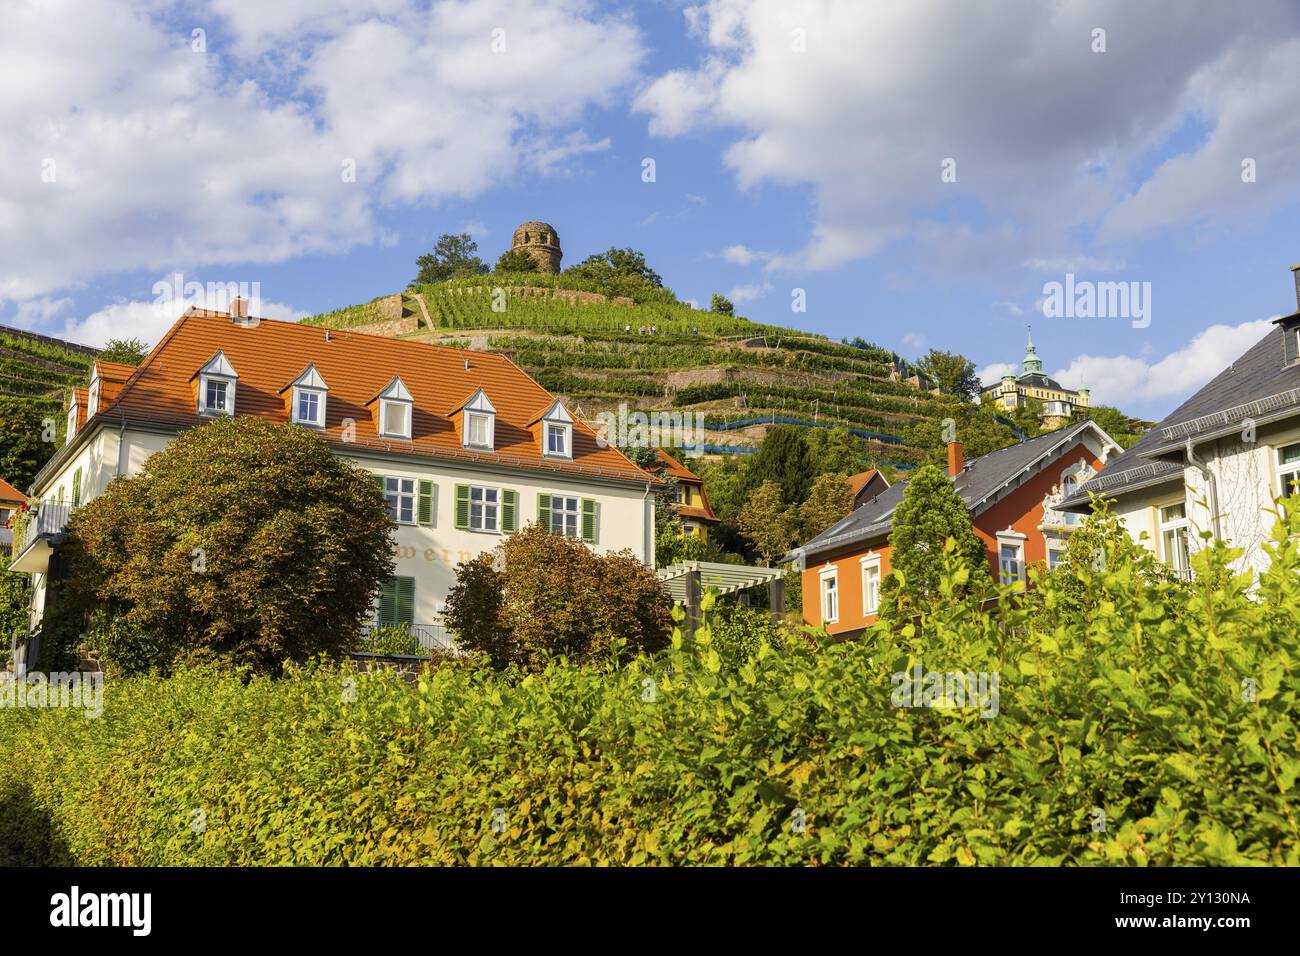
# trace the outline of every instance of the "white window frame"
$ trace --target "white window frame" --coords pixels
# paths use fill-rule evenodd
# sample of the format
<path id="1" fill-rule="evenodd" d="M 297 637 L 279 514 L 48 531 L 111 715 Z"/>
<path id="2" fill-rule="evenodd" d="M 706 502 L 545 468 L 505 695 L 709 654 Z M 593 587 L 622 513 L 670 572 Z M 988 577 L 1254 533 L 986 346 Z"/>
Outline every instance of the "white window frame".
<path id="1" fill-rule="evenodd" d="M 546 443 L 545 454 L 549 457 L 572 458 L 572 425 L 555 422 L 543 422 Z M 559 450 L 553 449 L 551 439 L 558 436 L 559 440 Z"/>
<path id="2" fill-rule="evenodd" d="M 93 417 L 98 411 L 101 393 L 101 379 L 97 377 L 92 380 L 89 390 L 88 397 L 88 408 L 87 419 Z"/>
<path id="3" fill-rule="evenodd" d="M 65 442 L 71 441 L 77 430 L 77 413 L 78 407 L 74 399 L 67 413 Z"/>
<path id="4" fill-rule="evenodd" d="M 198 397 L 198 414 L 206 416 L 222 415 L 234 416 L 236 398 L 237 374 L 224 355 L 219 352 L 200 371 Z M 208 397 L 209 384 L 220 384 L 224 386 L 224 408 L 218 408 L 209 404 Z"/>
<path id="5" fill-rule="evenodd" d="M 1295 491 L 1290 485 L 1290 481 L 1300 481 L 1300 459 L 1287 463 L 1282 462 L 1283 453 L 1292 448 L 1300 449 L 1300 441 L 1276 447 L 1275 452 L 1275 469 L 1279 497 L 1289 497 Z"/>
<path id="6" fill-rule="evenodd" d="M 1009 528 L 997 534 L 999 579 L 1000 583 L 1009 583 L 1022 582 L 1026 580 L 1025 546 L 1028 536 Z M 1015 555 L 1013 561 L 1013 573 L 1007 574 L 1007 565 L 1003 552 L 1004 548 L 1014 548 Z"/>
<path id="7" fill-rule="evenodd" d="M 822 624 L 828 624 L 839 623 L 839 603 L 838 568 L 832 565 L 819 572 L 819 596 Z"/>
<path id="8" fill-rule="evenodd" d="M 860 560 L 862 575 L 862 601 L 864 615 L 874 615 L 878 614 L 880 607 L 881 575 L 881 555 L 871 552 Z"/>
<path id="9" fill-rule="evenodd" d="M 486 533 L 500 533 L 502 497 L 500 489 L 492 486 L 471 485 L 469 501 L 469 530 Z M 477 506 L 479 512 L 478 525 L 475 524 L 475 510 Z M 491 525 L 488 524 L 489 508 L 492 519 Z"/>
<path id="10" fill-rule="evenodd" d="M 380 399 L 380 413 L 379 432 L 382 437 L 406 439 L 411 439 L 412 430 L 413 406 L 411 402 L 397 399 Z M 405 418 L 405 427 L 401 429 L 394 429 L 391 425 L 390 409 L 400 407 Z"/>
<path id="11" fill-rule="evenodd" d="M 1191 574 L 1190 557 L 1190 523 L 1185 502 L 1173 502 L 1166 505 L 1157 506 L 1156 510 L 1158 534 L 1161 560 L 1181 577 L 1189 578 Z M 1166 535 L 1172 531 L 1175 541 L 1179 541 L 1179 531 L 1184 547 L 1175 555 L 1170 555 Z M 1183 514 L 1181 518 L 1166 519 L 1165 514 L 1166 510 L 1174 507 L 1183 508 Z"/>
<path id="12" fill-rule="evenodd" d="M 396 523 L 402 525 L 416 525 L 418 513 L 417 508 L 417 496 L 418 488 L 416 479 L 396 476 L 384 476 L 384 491 L 386 508 L 391 519 Z M 403 516 L 409 506 L 409 517 Z"/>
<path id="13" fill-rule="evenodd" d="M 292 423 L 310 427 L 323 428 L 325 419 L 325 410 L 327 395 L 324 390 L 298 387 L 293 388 L 292 407 Z M 301 414 L 303 401 L 311 399 L 316 399 L 316 416 L 312 418 L 306 418 Z"/>
<path id="14" fill-rule="evenodd" d="M 460 409 L 461 418 L 462 447 L 473 449 L 495 450 L 495 432 L 496 410 L 484 390 L 480 387 Z M 471 441 L 475 421 L 482 421 L 486 437 L 486 441 Z"/>
<path id="15" fill-rule="evenodd" d="M 465 446 L 471 448 L 494 449 L 494 414 L 480 411 L 467 411 L 465 419 Z M 480 441 L 474 440 L 475 425 L 482 425 L 483 439 Z"/>
<path id="16" fill-rule="evenodd" d="M 1065 561 L 1067 550 L 1066 542 L 1059 538 L 1049 537 L 1045 537 L 1046 560 L 1049 571 Z M 1059 555 L 1059 559 L 1053 563 L 1053 555 Z"/>
<path id="17" fill-rule="evenodd" d="M 551 494 L 550 529 L 552 533 L 575 539 L 581 539 L 581 498 L 577 496 Z M 572 528 L 570 533 L 570 520 Z"/>

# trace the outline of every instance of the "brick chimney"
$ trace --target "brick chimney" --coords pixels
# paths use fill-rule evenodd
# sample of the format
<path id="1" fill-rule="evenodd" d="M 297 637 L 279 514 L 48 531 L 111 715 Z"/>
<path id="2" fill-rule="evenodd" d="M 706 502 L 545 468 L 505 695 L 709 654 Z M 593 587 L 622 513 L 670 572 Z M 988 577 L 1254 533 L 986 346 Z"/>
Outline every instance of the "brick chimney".
<path id="1" fill-rule="evenodd" d="M 248 318 L 248 310 L 249 304 L 247 300 L 241 297 L 236 297 L 231 302 L 229 308 L 229 314 L 232 319 L 243 319 Z"/>
<path id="2" fill-rule="evenodd" d="M 947 458 L 948 476 L 955 477 L 961 474 L 964 468 L 963 453 L 963 447 L 962 443 L 955 441 L 950 441 L 947 446 Z"/>
<path id="3" fill-rule="evenodd" d="M 1300 263 L 1291 267 L 1295 281 L 1297 304 L 1297 310 L 1300 311 Z"/>

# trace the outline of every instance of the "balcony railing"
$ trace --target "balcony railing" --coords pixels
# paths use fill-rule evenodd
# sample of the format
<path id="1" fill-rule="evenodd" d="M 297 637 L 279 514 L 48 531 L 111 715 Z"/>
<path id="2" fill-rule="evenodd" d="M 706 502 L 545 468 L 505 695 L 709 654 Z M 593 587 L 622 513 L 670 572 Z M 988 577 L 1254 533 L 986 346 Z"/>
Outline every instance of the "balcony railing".
<path id="1" fill-rule="evenodd" d="M 426 652 L 435 650 L 446 651 L 455 651 L 455 645 L 445 626 L 441 624 L 413 624 L 406 626 L 407 631 L 416 638 L 421 651 Z M 363 644 L 363 648 L 368 644 L 371 637 L 378 628 L 371 626 L 364 626 L 362 630 L 362 636 L 367 639 Z"/>
<path id="2" fill-rule="evenodd" d="M 71 506 L 67 504 L 40 503 L 27 512 L 21 512 L 13 516 L 13 539 L 12 552 L 16 557 L 32 542 L 42 537 L 48 537 L 62 533 L 66 528 L 71 510 Z"/>

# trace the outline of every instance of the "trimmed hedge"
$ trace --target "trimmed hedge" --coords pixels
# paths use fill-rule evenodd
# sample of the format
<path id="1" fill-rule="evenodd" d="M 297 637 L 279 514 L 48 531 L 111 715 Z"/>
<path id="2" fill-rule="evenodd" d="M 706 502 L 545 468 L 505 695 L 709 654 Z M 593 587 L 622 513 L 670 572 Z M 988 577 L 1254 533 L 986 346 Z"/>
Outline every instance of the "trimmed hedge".
<path id="1" fill-rule="evenodd" d="M 428 672 L 417 689 L 392 678 L 308 668 L 280 681 L 197 669 L 164 681 L 135 678 L 111 683 L 100 720 L 55 710 L 0 712 L 0 862 L 103 864 L 1300 864 L 1293 790 L 1300 767 L 1296 724 L 1300 567 L 1295 541 L 1279 531 L 1273 565 L 1250 598 L 1247 579 L 1223 572 L 1231 553 L 1222 545 L 1195 556 L 1198 583 L 1146 582 L 1132 565 L 1082 574 L 1084 588 L 1068 591 L 1050 575 L 1030 598 L 1000 588 L 992 601 L 946 599 L 914 620 L 881 624 L 865 641 L 815 646 L 793 639 L 763 644 L 748 663 L 719 652 L 706 632 L 693 652 L 683 647 L 618 669 L 556 664 L 536 675 L 499 674 L 461 662 Z M 1000 673 L 998 716 L 988 720 L 972 709 L 895 707 L 891 675 L 918 663 L 930 670 Z M 966 574 L 950 556 L 945 596 Z M 1098 808 L 1105 812 L 1106 830 L 1093 832 Z"/>

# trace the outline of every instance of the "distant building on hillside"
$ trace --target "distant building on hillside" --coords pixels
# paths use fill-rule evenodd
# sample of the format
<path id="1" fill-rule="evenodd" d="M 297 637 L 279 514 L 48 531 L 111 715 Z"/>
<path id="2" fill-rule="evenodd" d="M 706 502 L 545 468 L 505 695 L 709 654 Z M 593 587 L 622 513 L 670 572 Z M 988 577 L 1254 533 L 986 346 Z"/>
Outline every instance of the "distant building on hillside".
<path id="1" fill-rule="evenodd" d="M 1012 410 L 1023 405 L 1031 398 L 1043 402 L 1044 408 L 1041 423 L 1045 428 L 1056 429 L 1068 424 L 1077 409 L 1087 409 L 1090 405 L 1090 394 L 1088 388 L 1082 386 L 1076 391 L 1069 390 L 1044 374 L 1042 360 L 1038 357 L 1030 333 L 1020 375 L 1005 374 L 999 383 L 983 387 L 980 394 L 982 402 L 991 402 L 999 409 Z"/>
<path id="2" fill-rule="evenodd" d="M 675 493 L 677 514 L 680 520 L 683 536 L 697 536 L 707 542 L 710 528 L 720 523 L 709 502 L 702 479 L 662 449 L 657 449 L 657 455 L 664 466 L 663 475 L 676 481 Z"/>
<path id="3" fill-rule="evenodd" d="M 527 253 L 537 264 L 540 271 L 547 273 L 559 273 L 562 256 L 562 251 L 558 234 L 554 227 L 544 222 L 532 221 L 520 225 L 514 232 L 512 243 L 512 250 L 520 250 Z"/>

